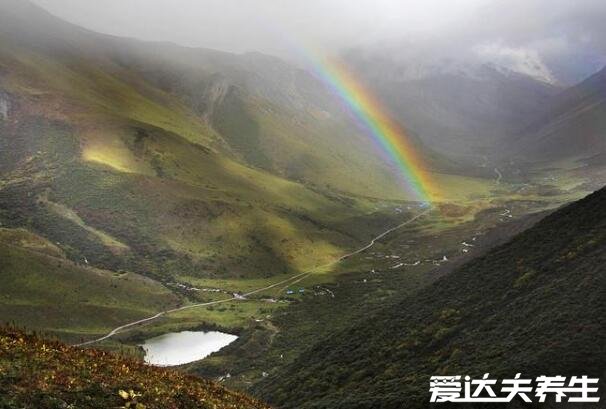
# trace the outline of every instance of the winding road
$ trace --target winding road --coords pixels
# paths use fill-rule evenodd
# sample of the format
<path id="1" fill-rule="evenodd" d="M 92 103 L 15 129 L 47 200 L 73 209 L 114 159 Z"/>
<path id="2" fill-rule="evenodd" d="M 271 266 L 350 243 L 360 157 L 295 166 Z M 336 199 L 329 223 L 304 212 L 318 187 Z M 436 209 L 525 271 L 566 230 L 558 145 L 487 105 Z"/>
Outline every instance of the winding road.
<path id="1" fill-rule="evenodd" d="M 415 221 L 433 209 L 430 206 L 429 208 L 415 216 L 394 227 L 387 230 L 374 238 L 365 246 L 355 251 L 340 257 L 336 262 L 342 261 L 352 256 L 360 253 L 372 247 L 376 242 L 392 232 L 401 228 Z"/>
<path id="2" fill-rule="evenodd" d="M 377 241 L 389 234 L 415 221 L 432 210 L 430 207 L 422 212 L 396 226 L 389 229 L 374 238 L 365 246 L 357 250 L 342 256 L 335 260 L 324 265 L 316 267 L 312 270 L 294 275 L 286 279 L 261 288 L 256 289 L 244 294 L 242 298 L 232 297 L 209 302 L 192 304 L 168 310 L 162 311 L 152 316 L 125 324 L 114 329 L 105 335 L 101 337 L 88 341 L 73 345 L 79 347 L 90 345 L 110 338 L 122 331 L 128 328 L 136 326 L 143 323 L 151 321 L 171 313 L 188 309 L 220 304 L 225 302 L 242 300 L 251 295 L 268 290 L 286 283 L 288 283 L 286 287 L 299 282 L 306 278 L 317 270 L 340 262 L 364 251 L 374 246 Z"/>
<path id="3" fill-rule="evenodd" d="M 498 186 L 499 185 L 503 176 L 499 169 L 495 167 L 494 170 L 497 176 L 495 182 Z"/>

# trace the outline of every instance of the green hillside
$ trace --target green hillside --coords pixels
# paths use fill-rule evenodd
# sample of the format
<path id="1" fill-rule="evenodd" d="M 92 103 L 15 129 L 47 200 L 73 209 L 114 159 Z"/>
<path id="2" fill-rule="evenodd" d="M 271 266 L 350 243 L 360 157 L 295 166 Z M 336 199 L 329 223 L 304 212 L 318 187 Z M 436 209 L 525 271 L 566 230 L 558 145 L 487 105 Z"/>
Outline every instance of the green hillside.
<path id="1" fill-rule="evenodd" d="M 26 227 L 64 246 L 68 257 L 77 260 L 87 257 L 92 263 L 109 268 L 123 267 L 158 275 L 177 271 L 197 275 L 215 271 L 220 274 L 256 274 L 267 275 L 309 266 L 309 254 L 317 254 L 319 262 L 356 241 L 346 232 L 318 228 L 365 213 L 367 205 L 348 198 L 330 197 L 299 184 L 243 164 L 212 148 L 219 136 L 202 119 L 174 98 L 157 89 L 127 82 L 120 73 L 103 72 L 94 61 L 81 61 L 80 57 L 55 60 L 49 56 L 11 47 L 1 47 L 3 71 L 2 86 L 11 103 L 7 118 L 0 121 L 1 221 L 10 227 Z"/>
<path id="2" fill-rule="evenodd" d="M 177 274 L 197 277 L 265 277 L 281 273 L 299 271 L 326 263 L 376 232 L 360 228 L 359 220 L 383 220 L 383 227 L 392 221 L 377 211 L 378 203 L 410 200 L 389 163 L 383 160 L 371 141 L 356 128 L 331 95 L 310 75 L 275 58 L 254 54 L 239 55 L 103 36 L 66 23 L 25 1 L 1 0 L 0 11 L 0 224 L 13 228 L 25 228 L 56 243 L 70 260 L 81 262 L 86 257 L 91 264 L 108 269 L 128 269 L 153 277 L 172 277 Z M 492 181 L 435 173 L 436 184 L 443 184 L 444 200 L 465 201 L 474 196 L 489 196 Z M 427 162 L 435 170 L 456 168 L 442 156 L 426 151 Z"/>
<path id="3" fill-rule="evenodd" d="M 91 335 L 106 332 L 123 323 L 149 316 L 160 310 L 172 308 L 182 303 L 180 298 L 155 281 L 131 272 L 115 273 L 87 266 L 84 262 L 78 265 L 66 259 L 62 252 L 57 246 L 38 236 L 23 230 L 0 229 L 0 315 L 2 323 L 11 322 L 36 330 L 54 334 L 75 342 Z"/>
<path id="4" fill-rule="evenodd" d="M 306 350 L 292 364 L 262 381 L 255 389 L 257 394 L 284 408 L 375 408 L 428 407 L 428 384 L 430 376 L 444 374 L 480 376 L 488 372 L 497 377 L 508 377 L 520 372 L 529 377 L 545 374 L 589 375 L 600 378 L 606 367 L 606 352 L 604 348 L 606 301 L 606 188 L 553 213 L 509 242 L 471 261 L 399 303 L 352 324 L 350 328 L 320 339 Z"/>

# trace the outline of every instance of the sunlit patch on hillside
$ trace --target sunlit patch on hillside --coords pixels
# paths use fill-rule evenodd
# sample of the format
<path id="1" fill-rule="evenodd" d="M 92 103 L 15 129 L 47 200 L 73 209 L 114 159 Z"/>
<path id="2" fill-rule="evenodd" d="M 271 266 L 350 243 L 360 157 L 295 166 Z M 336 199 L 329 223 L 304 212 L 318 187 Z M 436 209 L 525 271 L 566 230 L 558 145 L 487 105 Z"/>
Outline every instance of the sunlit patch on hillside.
<path id="1" fill-rule="evenodd" d="M 97 133 L 87 134 L 87 141 L 82 151 L 82 158 L 88 162 L 92 162 L 108 166 L 115 170 L 122 172 L 143 174 L 153 176 L 155 173 L 148 163 L 141 159 L 135 157 L 131 150 L 127 147 L 119 136 L 109 135 L 101 135 Z"/>
<path id="2" fill-rule="evenodd" d="M 281 273 L 280 267 L 295 271 L 309 271 L 336 259 L 343 253 L 344 249 L 330 242 L 335 239 L 334 233 L 327 233 L 325 238 L 312 233 L 316 227 L 305 221 L 294 218 L 292 220 L 253 210 L 238 214 L 226 209 L 224 215 L 204 221 L 190 213 L 190 217 L 198 222 L 183 225 L 180 218 L 172 220 L 164 219 L 163 239 L 171 249 L 183 253 L 196 260 L 221 260 L 220 266 L 230 271 L 236 269 L 248 270 L 249 274 L 258 273 L 262 275 Z M 220 210 L 208 207 L 209 212 L 217 212 Z M 190 202 L 190 208 L 194 209 L 194 204 Z"/>
<path id="3" fill-rule="evenodd" d="M 86 149 L 83 154 L 83 158 L 87 161 L 95 162 L 109 166 L 116 170 L 123 172 L 128 172 L 132 174 L 133 170 L 129 163 L 125 162 L 118 156 L 114 154 L 116 153 L 106 151 L 99 149 Z"/>
<path id="4" fill-rule="evenodd" d="M 490 199 L 493 195 L 492 190 L 498 187 L 493 180 L 457 175 L 452 175 L 440 173 L 432 173 L 432 178 L 436 186 L 434 197 L 437 201 L 446 202 L 464 202 L 485 199 Z"/>

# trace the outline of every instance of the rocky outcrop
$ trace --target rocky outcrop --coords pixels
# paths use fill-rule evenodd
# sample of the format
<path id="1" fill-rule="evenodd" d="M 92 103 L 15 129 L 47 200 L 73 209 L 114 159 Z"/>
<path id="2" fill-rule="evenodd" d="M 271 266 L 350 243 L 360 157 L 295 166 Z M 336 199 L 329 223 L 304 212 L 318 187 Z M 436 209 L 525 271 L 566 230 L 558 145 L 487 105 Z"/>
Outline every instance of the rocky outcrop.
<path id="1" fill-rule="evenodd" d="M 224 78 L 218 77 L 213 79 L 204 91 L 202 97 L 204 100 L 204 109 L 201 113 L 204 119 L 208 121 L 211 120 L 216 109 L 223 101 L 229 90 L 230 86 L 229 82 Z"/>

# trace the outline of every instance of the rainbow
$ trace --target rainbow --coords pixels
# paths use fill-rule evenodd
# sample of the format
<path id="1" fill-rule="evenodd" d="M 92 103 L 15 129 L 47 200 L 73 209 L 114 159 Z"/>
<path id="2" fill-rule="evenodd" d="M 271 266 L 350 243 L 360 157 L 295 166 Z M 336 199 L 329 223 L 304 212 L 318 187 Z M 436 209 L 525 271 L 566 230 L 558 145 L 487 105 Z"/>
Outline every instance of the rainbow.
<path id="1" fill-rule="evenodd" d="M 305 58 L 310 64 L 317 78 L 323 82 L 342 102 L 355 117 L 373 139 L 399 169 L 402 178 L 408 190 L 412 192 L 420 202 L 428 203 L 435 200 L 437 191 L 423 166 L 421 157 L 412 144 L 402 127 L 394 121 L 386 114 L 386 110 L 379 102 L 347 68 L 338 59 L 318 58 L 305 52 Z"/>
<path id="2" fill-rule="evenodd" d="M 440 191 L 430 178 L 422 161 L 422 157 L 412 144 L 404 129 L 387 115 L 387 111 L 379 102 L 347 68 L 339 61 L 333 58 L 321 57 L 325 54 L 300 39 L 296 39 L 291 36 L 288 27 L 280 27 L 278 16 L 271 18 L 273 14 L 271 9 L 261 8 L 262 12 L 256 14 L 260 30 L 267 31 L 276 38 L 291 52 L 298 56 L 315 76 L 319 80 L 341 101 L 344 106 L 367 132 L 379 147 L 399 169 L 399 173 L 407 191 L 413 194 L 416 199 L 426 204 L 438 201 Z"/>

